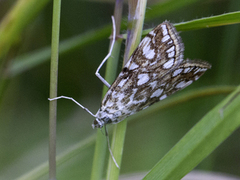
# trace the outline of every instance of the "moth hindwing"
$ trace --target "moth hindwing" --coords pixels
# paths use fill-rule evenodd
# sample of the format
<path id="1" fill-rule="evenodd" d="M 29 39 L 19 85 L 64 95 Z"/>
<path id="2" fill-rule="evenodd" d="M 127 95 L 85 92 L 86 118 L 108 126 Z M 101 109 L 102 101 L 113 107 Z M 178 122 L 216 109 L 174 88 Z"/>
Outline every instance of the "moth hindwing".
<path id="1" fill-rule="evenodd" d="M 114 124 L 139 111 L 144 109 L 157 102 L 164 99 L 175 92 L 184 88 L 203 75 L 205 71 L 212 67 L 209 63 L 197 60 L 183 60 L 184 45 L 183 44 L 180 36 L 172 24 L 166 21 L 159 25 L 143 38 L 136 50 L 135 50 L 122 70 L 106 94 L 98 111 L 95 115 L 96 119 L 93 123 L 93 128 L 100 128 L 104 125 L 110 123 Z"/>

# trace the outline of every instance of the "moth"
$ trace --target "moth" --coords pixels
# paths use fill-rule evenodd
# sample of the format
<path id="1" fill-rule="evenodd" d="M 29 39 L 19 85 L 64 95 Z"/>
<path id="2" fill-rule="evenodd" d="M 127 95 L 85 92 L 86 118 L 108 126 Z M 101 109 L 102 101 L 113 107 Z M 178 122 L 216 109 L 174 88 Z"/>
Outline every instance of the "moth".
<path id="1" fill-rule="evenodd" d="M 62 98 L 71 99 L 90 114 L 95 117 L 95 119 L 92 125 L 93 128 L 101 128 L 107 124 L 115 124 L 123 120 L 127 117 L 145 109 L 155 103 L 164 99 L 174 93 L 186 87 L 203 75 L 207 69 L 211 69 L 211 65 L 206 61 L 184 59 L 184 45 L 182 42 L 181 38 L 173 25 L 170 22 L 166 21 L 156 27 L 143 38 L 139 45 L 133 53 L 124 67 L 116 79 L 111 86 L 98 74 L 98 71 L 109 56 L 104 59 L 97 70 L 96 74 L 109 88 L 105 96 L 102 101 L 101 106 L 97 113 L 95 115 L 87 109 L 70 97 L 62 96 L 50 99 L 48 100 L 54 100 Z"/>
<path id="2" fill-rule="evenodd" d="M 61 96 L 54 98 L 49 98 L 50 101 L 62 98 L 69 99 L 76 103 L 90 114 L 95 117 L 95 119 L 92 125 L 93 128 L 101 128 L 108 124 L 115 124 L 123 120 L 127 117 L 145 109 L 155 103 L 164 99 L 170 95 L 186 87 L 196 80 L 205 73 L 206 70 L 211 68 L 211 65 L 207 62 L 196 60 L 188 60 L 190 59 L 183 60 L 184 47 L 181 38 L 175 28 L 170 22 L 166 21 L 160 24 L 145 36 L 131 56 L 116 79 L 111 86 L 108 83 L 99 73 L 99 71 L 102 66 L 109 57 L 111 53 L 115 39 L 115 22 L 112 16 L 113 26 L 113 39 L 109 53 L 100 64 L 96 72 L 97 76 L 109 89 L 102 101 L 101 106 L 97 113 L 95 115 L 85 107 L 72 98 L 65 96 Z M 116 166 L 119 167 L 112 153 L 106 128 L 105 127 L 109 151 Z"/>

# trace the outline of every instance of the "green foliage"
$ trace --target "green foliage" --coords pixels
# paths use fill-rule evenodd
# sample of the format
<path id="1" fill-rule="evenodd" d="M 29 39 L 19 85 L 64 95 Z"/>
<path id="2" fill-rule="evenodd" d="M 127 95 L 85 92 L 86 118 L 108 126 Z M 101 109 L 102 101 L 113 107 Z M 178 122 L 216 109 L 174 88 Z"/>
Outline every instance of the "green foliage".
<path id="1" fill-rule="evenodd" d="M 240 113 L 238 109 L 240 101 L 239 77 L 239 30 L 240 14 L 239 9 L 240 1 L 207 1 L 171 0 L 163 3 L 149 4 L 146 10 L 145 29 L 144 34 L 158 24 L 167 19 L 176 24 L 185 45 L 185 57 L 202 59 L 212 63 L 212 69 L 191 86 L 159 103 L 129 118 L 126 134 L 120 174 L 128 174 L 136 172 L 149 172 L 144 179 L 179 179 L 185 175 L 194 168 L 211 171 L 216 171 L 240 176 L 237 157 L 240 151 L 240 147 L 238 142 Z M 18 0 L 15 5 L 6 0 L 1 2 L 0 11 L 7 12 L 2 18 L 0 26 L 0 61 L 1 65 L 0 88 L 0 146 L 0 179 L 48 179 L 48 114 L 49 80 L 50 74 L 49 69 L 51 33 L 52 4 L 48 4 L 46 0 L 41 2 Z M 96 68 L 107 53 L 109 42 L 108 38 L 111 32 L 111 16 L 113 12 L 114 6 L 103 2 L 68 1 L 62 3 L 61 15 L 60 48 L 58 87 L 58 95 L 65 95 L 73 97 L 93 112 L 97 111 L 101 102 L 102 84 L 94 75 Z M 90 179 L 93 167 L 93 153 L 101 154 L 101 165 L 99 173 L 105 178 L 109 153 L 106 149 L 105 136 L 98 132 L 97 138 L 102 137 L 103 152 L 94 151 L 96 136 L 96 131 L 91 129 L 91 123 L 94 119 L 84 111 L 71 102 L 64 100 L 58 100 L 57 148 L 57 179 Z M 121 39 L 117 44 L 116 52 L 113 52 L 113 57 L 120 52 L 120 63 L 122 63 Z M 108 76 L 115 76 L 116 68 L 110 73 L 111 65 L 107 65 Z M 122 33 L 126 32 L 126 18 L 123 18 Z M 111 137 L 113 124 L 109 128 Z M 99 72 L 104 75 L 104 69 Z"/>

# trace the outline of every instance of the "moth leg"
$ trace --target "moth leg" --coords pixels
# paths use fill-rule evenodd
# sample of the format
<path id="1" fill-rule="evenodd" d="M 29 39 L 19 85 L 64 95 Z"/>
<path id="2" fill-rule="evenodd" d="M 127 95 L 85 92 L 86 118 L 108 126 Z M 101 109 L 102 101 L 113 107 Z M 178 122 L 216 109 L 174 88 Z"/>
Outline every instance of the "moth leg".
<path id="1" fill-rule="evenodd" d="M 86 111 L 91 115 L 94 117 L 96 117 L 92 112 L 78 102 L 74 99 L 71 97 L 64 96 L 61 96 L 53 98 L 48 98 L 49 101 L 52 101 L 60 99 L 67 99 L 71 100 L 79 106 Z"/>
<path id="2" fill-rule="evenodd" d="M 111 16 L 113 25 L 113 32 L 112 41 L 109 52 L 103 60 L 97 69 L 95 74 L 109 89 L 111 85 L 100 75 L 99 71 L 103 65 L 111 55 L 115 41 L 116 37 L 116 29 L 115 20 L 113 16 Z"/>
<path id="3" fill-rule="evenodd" d="M 104 125 L 105 127 L 105 133 L 107 141 L 109 151 L 113 161 L 117 168 L 120 169 L 120 168 L 116 160 L 113 155 L 110 145 L 109 137 L 107 129 L 106 124 Z"/>

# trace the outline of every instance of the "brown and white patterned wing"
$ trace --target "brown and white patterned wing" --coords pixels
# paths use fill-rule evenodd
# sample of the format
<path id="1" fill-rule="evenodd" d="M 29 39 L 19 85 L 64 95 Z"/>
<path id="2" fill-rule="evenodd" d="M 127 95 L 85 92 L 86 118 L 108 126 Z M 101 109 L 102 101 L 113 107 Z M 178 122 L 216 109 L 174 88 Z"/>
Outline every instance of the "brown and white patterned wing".
<path id="1" fill-rule="evenodd" d="M 200 78 L 206 71 L 206 70 L 211 68 L 211 66 L 208 62 L 196 60 L 191 60 L 187 59 L 180 64 L 179 67 L 170 73 L 169 77 L 166 77 L 166 79 L 168 79 L 167 83 L 166 83 L 164 91 L 166 95 L 165 97 L 166 97 L 186 87 L 192 83 Z"/>
<path id="2" fill-rule="evenodd" d="M 124 68 L 129 71 L 133 71 L 150 72 L 155 73 L 155 69 L 161 69 L 160 75 L 163 75 L 170 71 L 179 65 L 183 60 L 184 45 L 183 44 L 181 38 L 175 28 L 172 24 L 166 21 L 153 29 L 150 33 L 145 36 L 126 64 Z"/>
<path id="3" fill-rule="evenodd" d="M 144 109 L 157 102 L 164 99 L 174 93 L 188 86 L 195 81 L 204 74 L 206 70 L 211 68 L 211 66 L 209 63 L 202 61 L 194 60 L 190 60 L 186 59 L 188 60 L 182 61 L 182 62 L 178 67 L 160 79 L 156 79 L 150 82 L 151 86 L 148 88 L 148 98 L 146 102 L 141 104 L 137 110 L 138 112 L 142 109 Z M 137 93 L 142 94 L 142 91 Z"/>
<path id="4" fill-rule="evenodd" d="M 97 113 L 96 116 L 99 121 L 103 120 L 102 124 L 112 123 L 116 123 L 137 112 L 165 98 L 171 94 L 189 85 L 203 74 L 210 66 L 208 63 L 199 61 L 191 61 L 189 60 L 183 61 L 183 56 L 184 46 L 178 33 L 171 23 L 165 22 L 156 27 L 147 35 L 143 39 L 126 64 L 121 72 L 104 97 L 101 107 Z"/>

